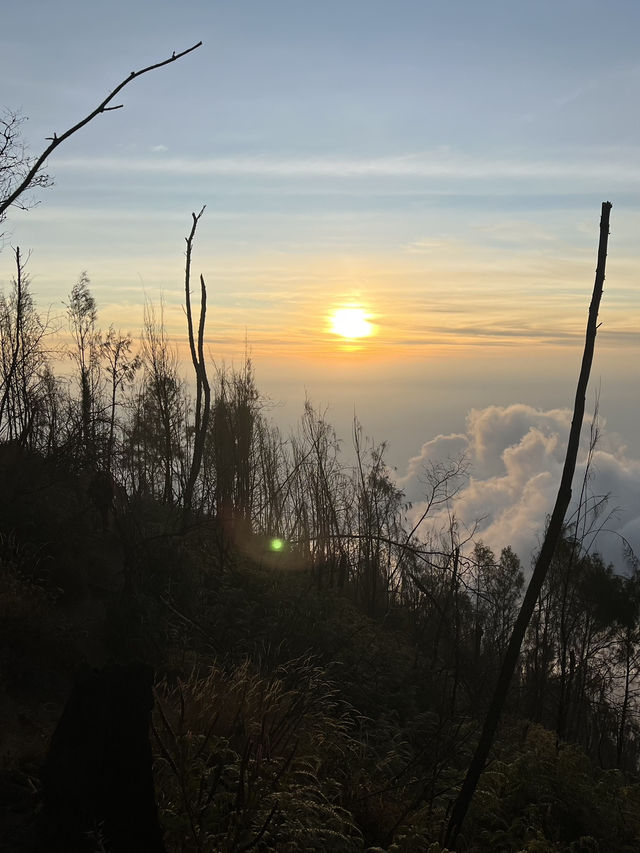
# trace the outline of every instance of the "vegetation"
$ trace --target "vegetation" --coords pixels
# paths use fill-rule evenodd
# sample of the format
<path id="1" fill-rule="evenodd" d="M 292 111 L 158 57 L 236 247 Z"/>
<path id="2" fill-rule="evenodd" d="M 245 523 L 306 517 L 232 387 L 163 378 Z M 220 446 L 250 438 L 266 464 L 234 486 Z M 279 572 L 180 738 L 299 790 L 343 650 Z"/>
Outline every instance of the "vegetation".
<path id="1" fill-rule="evenodd" d="M 286 438 L 267 419 L 249 360 L 240 369 L 216 372 L 200 470 L 194 482 L 189 525 L 184 525 L 184 490 L 192 473 L 194 407 L 158 312 L 148 307 L 139 356 L 133 356 L 132 336 L 112 329 L 102 332 L 87 276 L 82 274 L 68 299 L 75 381 L 64 382 L 53 374 L 46 328 L 30 298 L 28 277 L 23 265 L 2 305 L 3 341 L 18 341 L 3 360 L 0 534 L 4 827 L 17 832 L 37 807 L 39 768 L 75 671 L 82 665 L 139 659 L 152 663 L 157 674 L 153 735 L 157 794 L 168 850 L 438 850 L 451 804 L 462 781 L 518 609 L 524 580 L 519 558 L 507 545 L 497 557 L 483 542 L 461 542 L 455 523 L 426 537 L 407 522 L 408 506 L 384 461 L 385 446 L 368 442 L 355 424 L 356 465 L 346 465 L 333 427 L 307 400 L 297 431 Z M 457 845 L 460 850 L 636 850 L 639 834 L 637 689 L 640 676 L 640 577 L 633 568 L 624 576 L 584 549 L 577 526 L 566 528 L 535 607 L 497 741 Z M 430 507 L 446 504 L 466 470 L 459 460 L 428 472 Z"/>
<path id="2" fill-rule="evenodd" d="M 441 853 L 448 820 L 476 744 L 518 613 L 524 586 L 524 569 L 507 542 L 498 556 L 482 542 L 462 538 L 451 512 L 446 530 L 429 523 L 436 510 L 448 507 L 467 471 L 464 459 L 452 460 L 424 471 L 426 508 L 420 524 L 409 523 L 409 506 L 385 461 L 385 445 L 369 441 L 356 421 L 353 436 L 355 464 L 347 464 L 332 425 L 307 399 L 295 433 L 284 436 L 268 419 L 249 358 L 240 369 L 219 369 L 209 379 L 202 351 L 207 291 L 202 278 L 200 322 L 191 317 L 189 276 L 193 238 L 200 214 L 193 216 L 185 288 L 196 396 L 192 398 L 158 307 L 147 305 L 138 348 L 129 332 L 102 328 L 86 272 L 72 285 L 66 308 L 71 341 L 67 353 L 54 352 L 51 322 L 33 304 L 25 261 L 18 250 L 11 290 L 0 299 L 0 750 L 0 833 L 8 849 L 25 850 L 39 807 L 40 774 L 47 744 L 79 667 L 138 660 L 153 665 L 156 675 L 152 736 L 156 793 L 168 851 L 373 851 Z M 548 572 L 537 594 L 494 745 L 455 845 L 465 851 L 636 851 L 640 843 L 638 686 L 640 682 L 640 573 L 633 559 L 623 575 L 587 549 L 584 514 L 563 529 Z M 39 173 L 24 168 L 8 186 L 34 187 Z M 69 381 L 56 374 L 54 363 L 64 354 L 73 370 Z M 12 188 L 0 213 L 21 197 Z M 94 849 L 106 849 L 98 831 Z"/>

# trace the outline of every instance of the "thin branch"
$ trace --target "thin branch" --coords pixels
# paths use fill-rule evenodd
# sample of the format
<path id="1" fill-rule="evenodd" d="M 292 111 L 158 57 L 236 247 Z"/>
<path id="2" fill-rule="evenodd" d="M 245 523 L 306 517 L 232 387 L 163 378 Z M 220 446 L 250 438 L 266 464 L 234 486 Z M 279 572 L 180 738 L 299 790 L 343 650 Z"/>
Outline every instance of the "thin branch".
<path id="1" fill-rule="evenodd" d="M 55 133 L 48 139 L 52 142 L 37 159 L 17 187 L 4 199 L 0 201 L 0 218 L 13 203 L 29 188 L 47 159 L 57 147 L 95 118 L 100 113 L 119 109 L 124 105 L 108 106 L 118 93 L 127 85 L 139 76 L 167 65 L 181 58 L 202 46 L 202 40 L 191 47 L 179 53 L 174 53 L 167 59 L 146 67 L 137 71 L 132 71 L 129 76 L 114 88 L 109 94 L 97 107 L 81 120 L 59 136 Z"/>
<path id="2" fill-rule="evenodd" d="M 186 244 L 185 279 L 185 306 L 188 328 L 188 336 L 192 360 L 196 374 L 198 374 L 198 358 L 196 352 L 192 315 L 191 304 L 190 282 L 191 276 L 191 263 L 193 244 L 198 223 L 204 212 L 206 206 L 203 206 L 198 214 L 192 213 L 192 226 L 189 235 L 185 238 Z"/>

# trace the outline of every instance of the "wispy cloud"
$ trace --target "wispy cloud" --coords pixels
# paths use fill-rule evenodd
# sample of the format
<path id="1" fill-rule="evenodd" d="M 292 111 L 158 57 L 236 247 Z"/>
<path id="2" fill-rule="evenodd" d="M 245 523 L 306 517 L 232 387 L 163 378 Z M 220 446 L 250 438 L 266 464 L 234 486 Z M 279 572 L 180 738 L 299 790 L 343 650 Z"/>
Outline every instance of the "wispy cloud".
<path id="1" fill-rule="evenodd" d="M 406 251 L 410 253 L 416 254 L 431 253 L 437 250 L 441 250 L 450 246 L 452 242 L 444 239 L 440 240 L 422 239 L 405 244 L 402 248 Z"/>
<path id="2" fill-rule="evenodd" d="M 534 245 L 557 243 L 559 239 L 556 232 L 542 227 L 535 222 L 511 219 L 498 221 L 485 225 L 476 225 L 474 230 L 480 234 L 485 234 L 489 238 L 505 244 L 524 244 L 529 246 Z"/>
<path id="3" fill-rule="evenodd" d="M 640 180 L 640 157 L 629 151 L 627 157 L 619 153 L 603 157 L 568 157 L 551 160 L 532 160 L 512 158 L 473 157 L 462 155 L 453 155 L 439 151 L 367 158 L 317 157 L 277 157 L 255 156 L 196 158 L 92 157 L 62 158 L 56 161 L 56 169 L 170 173 L 175 175 L 258 176 L 280 178 L 356 178 L 360 177 L 383 178 L 409 178 L 413 177 L 486 180 L 505 179 L 590 179 L 627 182 Z"/>

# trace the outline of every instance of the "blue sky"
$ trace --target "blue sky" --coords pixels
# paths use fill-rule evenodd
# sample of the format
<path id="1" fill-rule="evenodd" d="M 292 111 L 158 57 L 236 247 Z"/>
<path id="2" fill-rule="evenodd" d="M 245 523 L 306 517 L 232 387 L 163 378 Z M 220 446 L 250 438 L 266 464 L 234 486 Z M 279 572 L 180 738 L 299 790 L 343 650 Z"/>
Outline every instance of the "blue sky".
<path id="1" fill-rule="evenodd" d="M 470 408 L 520 403 L 546 409 L 571 404 L 593 275 L 601 201 L 613 201 L 609 264 L 595 374 L 608 427 L 640 458 L 637 435 L 640 232 L 640 3 L 579 0 L 409 2 L 404 0 L 170 2 L 22 2 L 4 10 L 0 42 L 1 103 L 30 117 L 24 131 L 35 152 L 47 137 L 76 122 L 128 73 L 203 40 L 203 47 L 179 62 L 136 80 L 122 94 L 123 109 L 102 116 L 57 151 L 48 166 L 56 182 L 31 212 L 13 212 L 7 226 L 7 243 L 33 250 L 30 268 L 39 302 L 59 309 L 81 269 L 88 269 L 104 326 L 112 322 L 137 334 L 145 298 L 166 299 L 168 323 L 178 342 L 183 334 L 181 307 L 184 242 L 192 211 L 208 205 L 198 233 L 195 268 L 205 274 L 209 289 L 209 349 L 214 358 L 240 358 L 247 334 L 262 388 L 279 402 L 274 416 L 293 423 L 306 392 L 333 417 L 346 438 L 355 406 L 369 433 L 390 441 L 391 460 L 401 469 L 435 434 L 461 431 Z M 327 332 L 327 314 L 341 304 L 362 304 L 379 333 L 351 351 Z M 8 245 L 0 256 L 0 283 L 6 285 L 12 274 Z"/>

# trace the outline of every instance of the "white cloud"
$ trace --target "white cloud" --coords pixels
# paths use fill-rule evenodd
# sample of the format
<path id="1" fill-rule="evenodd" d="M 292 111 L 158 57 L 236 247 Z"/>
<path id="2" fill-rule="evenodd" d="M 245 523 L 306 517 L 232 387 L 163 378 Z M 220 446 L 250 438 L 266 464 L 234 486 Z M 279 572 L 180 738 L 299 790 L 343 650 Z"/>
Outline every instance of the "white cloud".
<path id="1" fill-rule="evenodd" d="M 477 536 L 497 551 L 506 545 L 511 545 L 527 567 L 541 540 L 547 516 L 553 508 L 562 471 L 572 412 L 562 409 L 544 411 L 522 404 L 491 406 L 469 412 L 465 434 L 442 435 L 424 444 L 419 455 L 410 460 L 405 476 L 399 481 L 414 504 L 416 518 L 422 512 L 420 473 L 426 464 L 453 458 L 465 451 L 471 465 L 471 477 L 451 503 L 456 517 L 469 530 L 479 520 Z M 622 536 L 628 540 L 636 553 L 640 555 L 640 461 L 627 458 L 624 447 L 611 434 L 607 438 L 608 449 L 596 449 L 590 470 L 589 491 L 595 495 L 610 495 L 607 507 L 597 522 L 605 529 L 597 536 L 594 547 L 621 569 L 624 565 Z M 583 429 L 582 443 L 574 479 L 573 498 L 569 513 L 574 512 L 579 499 L 586 466 L 589 441 L 589 423 Z M 445 514 L 432 520 L 437 524 L 446 522 Z"/>
<path id="2" fill-rule="evenodd" d="M 541 411 L 524 404 L 513 404 L 507 407 L 491 406 L 478 410 L 473 408 L 467 418 L 467 428 L 472 454 L 472 460 L 477 474 L 483 477 L 499 473 L 504 467 L 503 451 L 518 446 L 533 428 L 543 436 L 555 436 L 568 430 L 571 422 L 571 413 L 567 410 L 559 410 Z M 549 452 L 557 452 L 555 445 L 549 448 Z M 532 449 L 538 445 L 529 442 Z"/>
<path id="3" fill-rule="evenodd" d="M 464 434 L 451 434 L 447 435 L 440 435 L 423 445 L 419 455 L 409 460 L 406 474 L 398 480 L 399 485 L 406 490 L 412 488 L 419 479 L 425 466 L 431 463 L 436 464 L 441 461 L 454 460 L 467 453 L 469 444 L 468 436 Z"/>
<path id="4" fill-rule="evenodd" d="M 56 169 L 132 171 L 139 173 L 160 171 L 180 175 L 255 176 L 288 178 L 370 177 L 474 179 L 483 180 L 510 179 L 547 179 L 567 181 L 588 180 L 600 184 L 601 180 L 631 182 L 640 179 L 637 150 L 617 151 L 615 157 L 611 154 L 600 159 L 573 157 L 544 160 L 456 155 L 437 151 L 364 158 L 334 157 L 283 157 L 261 155 L 197 158 L 92 157 L 62 157 L 56 161 Z"/>

